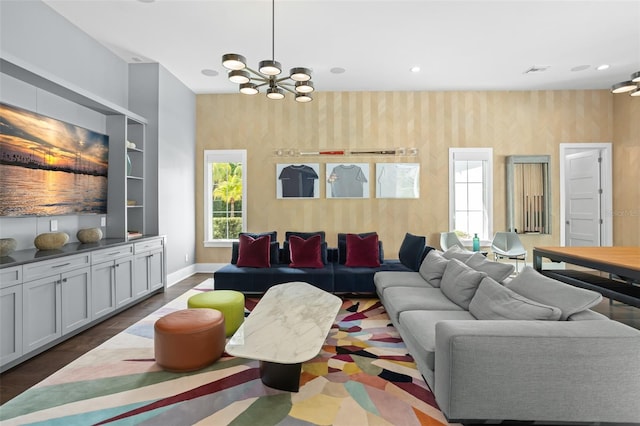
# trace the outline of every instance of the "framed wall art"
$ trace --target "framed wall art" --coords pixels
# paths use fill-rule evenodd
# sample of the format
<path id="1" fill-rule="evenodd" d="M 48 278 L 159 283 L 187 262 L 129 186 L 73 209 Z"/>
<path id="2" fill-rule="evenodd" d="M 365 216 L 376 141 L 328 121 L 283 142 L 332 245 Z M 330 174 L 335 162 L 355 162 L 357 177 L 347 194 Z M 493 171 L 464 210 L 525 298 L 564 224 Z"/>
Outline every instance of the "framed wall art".
<path id="1" fill-rule="evenodd" d="M 309 164 L 276 164 L 276 195 L 278 199 L 300 199 L 319 198 L 319 177 L 320 165 L 316 163 Z"/>
<path id="2" fill-rule="evenodd" d="M 419 198 L 420 194 L 419 177 L 420 167 L 419 163 L 376 163 L 376 198 L 409 198 L 407 199 Z"/>
<path id="3" fill-rule="evenodd" d="M 326 198 L 369 198 L 369 163 L 326 163 Z"/>

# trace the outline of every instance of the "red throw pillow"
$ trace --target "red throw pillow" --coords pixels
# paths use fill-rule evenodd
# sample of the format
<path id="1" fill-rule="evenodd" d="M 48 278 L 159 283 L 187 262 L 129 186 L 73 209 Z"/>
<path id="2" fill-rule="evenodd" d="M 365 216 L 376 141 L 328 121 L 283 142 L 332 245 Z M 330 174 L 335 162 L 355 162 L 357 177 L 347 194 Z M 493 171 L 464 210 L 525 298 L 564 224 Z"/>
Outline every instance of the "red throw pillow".
<path id="1" fill-rule="evenodd" d="M 239 240 L 238 257 L 237 266 L 242 267 L 270 267 L 270 236 L 266 235 L 256 238 L 246 235 L 240 235 Z"/>
<path id="2" fill-rule="evenodd" d="M 352 267 L 376 267 L 380 266 L 379 255 L 378 235 L 374 234 L 363 238 L 356 234 L 347 234 L 346 239 L 346 259 L 345 266 Z"/>
<path id="3" fill-rule="evenodd" d="M 289 237 L 290 258 L 291 260 L 290 267 L 299 268 L 322 268 L 324 265 L 322 261 L 321 250 L 321 235 L 317 234 L 306 239 L 293 235 Z"/>

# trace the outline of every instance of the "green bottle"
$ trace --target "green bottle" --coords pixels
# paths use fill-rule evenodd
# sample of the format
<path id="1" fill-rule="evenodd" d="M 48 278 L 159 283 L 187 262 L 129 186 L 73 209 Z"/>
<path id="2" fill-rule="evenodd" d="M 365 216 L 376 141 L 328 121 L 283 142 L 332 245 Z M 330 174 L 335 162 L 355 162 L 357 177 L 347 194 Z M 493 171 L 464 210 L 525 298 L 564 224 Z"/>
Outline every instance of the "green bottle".
<path id="1" fill-rule="evenodd" d="M 479 251 L 480 247 L 480 241 L 478 237 L 477 233 L 475 233 L 473 239 L 473 251 Z"/>

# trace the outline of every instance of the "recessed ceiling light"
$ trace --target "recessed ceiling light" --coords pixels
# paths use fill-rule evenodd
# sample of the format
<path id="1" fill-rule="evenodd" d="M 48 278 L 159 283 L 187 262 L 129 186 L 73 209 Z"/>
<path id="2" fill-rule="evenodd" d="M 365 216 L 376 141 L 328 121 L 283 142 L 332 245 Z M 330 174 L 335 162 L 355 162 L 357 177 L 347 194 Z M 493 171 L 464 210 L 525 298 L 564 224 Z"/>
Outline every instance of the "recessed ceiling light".
<path id="1" fill-rule="evenodd" d="M 346 70 L 344 68 L 338 67 L 334 67 L 330 69 L 330 72 L 336 74 L 341 74 L 345 72 Z"/>
<path id="2" fill-rule="evenodd" d="M 411 72 L 416 73 L 420 72 L 420 67 L 418 66 L 413 66 L 410 70 Z"/>
<path id="3" fill-rule="evenodd" d="M 589 65 L 580 65 L 572 68 L 571 69 L 572 72 L 583 71 L 589 68 L 591 66 Z"/>
<path id="4" fill-rule="evenodd" d="M 211 69 L 204 69 L 200 71 L 203 75 L 211 77 L 217 76 L 219 74 L 218 71 Z"/>
<path id="5" fill-rule="evenodd" d="M 609 64 L 602 64 L 600 65 L 595 69 L 599 71 L 605 70 L 611 67 L 610 66 Z"/>

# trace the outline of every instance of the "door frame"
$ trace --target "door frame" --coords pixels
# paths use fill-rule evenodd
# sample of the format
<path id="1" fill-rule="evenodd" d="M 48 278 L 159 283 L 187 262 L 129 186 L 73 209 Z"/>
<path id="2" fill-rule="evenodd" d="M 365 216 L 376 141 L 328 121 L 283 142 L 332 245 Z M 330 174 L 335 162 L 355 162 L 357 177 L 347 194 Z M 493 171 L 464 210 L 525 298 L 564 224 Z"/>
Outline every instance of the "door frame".
<path id="1" fill-rule="evenodd" d="M 612 143 L 561 143 L 560 146 L 560 220 L 560 245 L 565 246 L 566 242 L 565 233 L 566 211 L 565 164 L 566 156 L 574 153 L 578 150 L 584 151 L 596 149 L 602 150 L 601 176 L 601 187 L 603 191 L 601 199 L 601 218 L 603 222 L 601 246 L 613 246 L 613 230 L 612 203 L 613 188 L 612 179 Z"/>

